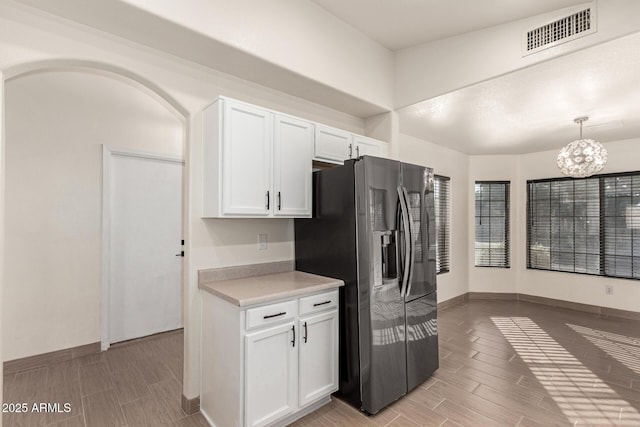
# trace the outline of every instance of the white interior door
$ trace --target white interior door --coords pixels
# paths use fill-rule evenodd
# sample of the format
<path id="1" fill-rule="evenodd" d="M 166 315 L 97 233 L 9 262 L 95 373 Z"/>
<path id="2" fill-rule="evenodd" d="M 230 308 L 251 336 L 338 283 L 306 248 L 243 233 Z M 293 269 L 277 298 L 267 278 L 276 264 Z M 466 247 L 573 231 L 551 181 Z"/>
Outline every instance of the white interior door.
<path id="1" fill-rule="evenodd" d="M 109 161 L 109 209 L 110 223 L 109 228 L 108 307 L 109 342 L 114 343 L 182 327 L 181 302 L 181 281 L 182 257 L 175 255 L 181 252 L 182 178 L 183 162 L 161 158 L 150 158 L 111 152 Z"/>

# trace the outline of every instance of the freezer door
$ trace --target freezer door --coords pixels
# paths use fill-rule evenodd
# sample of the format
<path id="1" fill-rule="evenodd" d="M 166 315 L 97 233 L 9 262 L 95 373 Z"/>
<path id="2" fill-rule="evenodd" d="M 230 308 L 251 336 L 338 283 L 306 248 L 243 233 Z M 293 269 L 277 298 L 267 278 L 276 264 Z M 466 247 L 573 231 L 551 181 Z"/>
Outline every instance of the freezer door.
<path id="1" fill-rule="evenodd" d="M 406 313 L 407 331 L 406 338 L 407 360 L 407 379 L 409 391 L 423 383 L 439 366 L 438 349 L 438 337 L 436 293 L 434 292 L 425 296 L 406 303 Z"/>
<path id="2" fill-rule="evenodd" d="M 434 181 L 432 169 L 404 163 L 401 165 L 402 171 L 402 181 L 411 224 L 412 256 L 410 280 L 405 298 L 408 301 L 421 297 L 436 290 L 436 239 L 434 197 Z"/>
<path id="3" fill-rule="evenodd" d="M 357 248 L 358 256 L 358 297 L 362 410 L 373 414 L 405 394 L 407 389 L 406 368 L 405 317 L 404 299 L 400 296 L 399 271 L 398 231 L 397 224 L 399 199 L 398 188 L 400 181 L 400 162 L 365 156 L 355 162 Z"/>

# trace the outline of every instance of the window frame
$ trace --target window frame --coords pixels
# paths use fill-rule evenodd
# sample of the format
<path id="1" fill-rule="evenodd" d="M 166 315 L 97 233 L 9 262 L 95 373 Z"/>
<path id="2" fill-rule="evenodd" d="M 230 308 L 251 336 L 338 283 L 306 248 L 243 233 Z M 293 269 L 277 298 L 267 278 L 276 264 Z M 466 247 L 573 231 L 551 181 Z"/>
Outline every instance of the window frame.
<path id="1" fill-rule="evenodd" d="M 507 269 L 511 268 L 511 258 L 510 254 L 511 244 L 510 239 L 511 223 L 510 225 L 511 217 L 510 213 L 511 207 L 511 181 L 505 180 L 480 180 L 474 182 L 474 263 L 474 267 L 479 268 L 503 268 Z M 478 217 L 477 203 L 478 201 L 475 190 L 479 184 L 493 184 L 491 185 L 499 184 L 504 185 L 505 196 L 504 199 L 504 248 L 504 265 L 477 264 L 476 252 L 478 251 L 476 236 L 477 230 L 475 226 L 475 223 Z M 490 214 L 488 218 L 493 218 Z M 480 215 L 480 217 L 486 217 L 481 215 Z"/>
<path id="2" fill-rule="evenodd" d="M 526 268 L 529 270 L 546 271 L 558 273 L 566 273 L 616 279 L 633 280 L 640 280 L 640 277 L 614 275 L 607 272 L 606 263 L 606 256 L 614 257 L 618 254 L 606 254 L 606 218 L 612 217 L 605 215 L 605 179 L 622 177 L 635 176 L 640 177 L 640 171 L 629 171 L 594 175 L 584 178 L 579 178 L 563 177 L 527 180 L 526 194 L 527 198 L 526 213 Z M 599 263 L 599 273 L 560 270 L 549 268 L 544 268 L 531 266 L 531 225 L 532 221 L 531 210 L 531 184 L 575 180 L 587 180 L 590 179 L 598 179 L 599 207 L 598 218 L 599 216 L 599 239 L 598 243 Z M 640 263 L 640 254 L 634 257 L 632 249 L 632 258 L 637 258 Z M 631 270 L 633 275 L 633 259 Z M 631 244 L 633 248 L 633 238 Z M 575 257 L 575 247 L 574 252 Z"/>

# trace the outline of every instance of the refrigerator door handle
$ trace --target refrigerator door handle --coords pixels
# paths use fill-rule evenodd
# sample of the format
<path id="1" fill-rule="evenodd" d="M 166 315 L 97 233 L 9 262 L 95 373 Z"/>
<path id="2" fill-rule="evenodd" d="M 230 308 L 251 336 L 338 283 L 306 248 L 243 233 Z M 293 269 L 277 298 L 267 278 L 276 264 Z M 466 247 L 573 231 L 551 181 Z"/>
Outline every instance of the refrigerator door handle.
<path id="1" fill-rule="evenodd" d="M 400 186 L 397 189 L 400 202 L 400 207 L 402 220 L 404 231 L 404 243 L 405 247 L 403 265 L 404 263 L 401 291 L 401 297 L 405 297 L 409 277 L 410 263 L 412 258 L 411 249 L 411 238 L 407 203 L 404 194 L 404 188 Z M 407 233 L 409 233 L 409 237 L 407 237 Z"/>
<path id="2" fill-rule="evenodd" d="M 408 231 L 409 229 L 410 253 L 410 258 L 408 274 L 408 284 L 406 290 L 405 295 L 409 295 L 411 291 L 413 274 L 414 269 L 415 255 L 415 241 L 413 235 L 413 231 L 414 223 L 412 214 L 408 204 L 409 204 L 409 198 L 408 193 L 405 187 L 402 187 L 402 191 L 405 198 L 405 205 L 407 212 L 409 226 Z"/>

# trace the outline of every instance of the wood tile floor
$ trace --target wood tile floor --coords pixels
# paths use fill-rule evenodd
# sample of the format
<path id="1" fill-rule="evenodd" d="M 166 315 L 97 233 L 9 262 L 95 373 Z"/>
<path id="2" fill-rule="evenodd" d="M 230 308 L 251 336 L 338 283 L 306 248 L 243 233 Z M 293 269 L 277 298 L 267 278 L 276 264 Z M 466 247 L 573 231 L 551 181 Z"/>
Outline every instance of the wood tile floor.
<path id="1" fill-rule="evenodd" d="M 526 426 L 617 425 L 640 426 L 640 322 L 608 318 L 535 304 L 509 301 L 472 301 L 443 311 L 439 314 L 440 336 L 440 369 L 420 387 L 374 416 L 367 416 L 337 399 L 314 413 L 296 422 L 295 426 L 487 426 Z M 3 414 L 4 426 L 155 426 L 164 425 L 205 427 L 206 423 L 200 415 L 187 417 L 180 410 L 182 366 L 182 333 L 174 332 L 115 347 L 104 353 L 5 376 L 4 390 L 5 402 L 70 402 L 73 410 L 68 414 Z"/>
<path id="2" fill-rule="evenodd" d="M 510 301 L 472 301 L 439 312 L 440 369 L 420 387 L 374 416 L 367 416 L 337 399 L 314 413 L 296 422 L 295 426 L 429 426 L 565 426 L 580 425 L 611 426 L 615 425 L 640 426 L 640 322 L 598 317 L 594 315 L 535 304 Z"/>
<path id="3" fill-rule="evenodd" d="M 18 413 L 3 413 L 3 426 L 57 426 L 76 427 L 157 426 L 164 425 L 186 427 L 204 427 L 208 425 L 200 414 L 186 416 L 181 409 L 183 363 L 183 331 L 174 331 L 114 346 L 105 352 L 45 366 L 4 376 L 4 403 L 28 402 L 30 410 L 33 403 L 60 403 L 62 411 L 64 402 L 72 405 L 69 413 L 40 413 L 36 412 Z"/>

